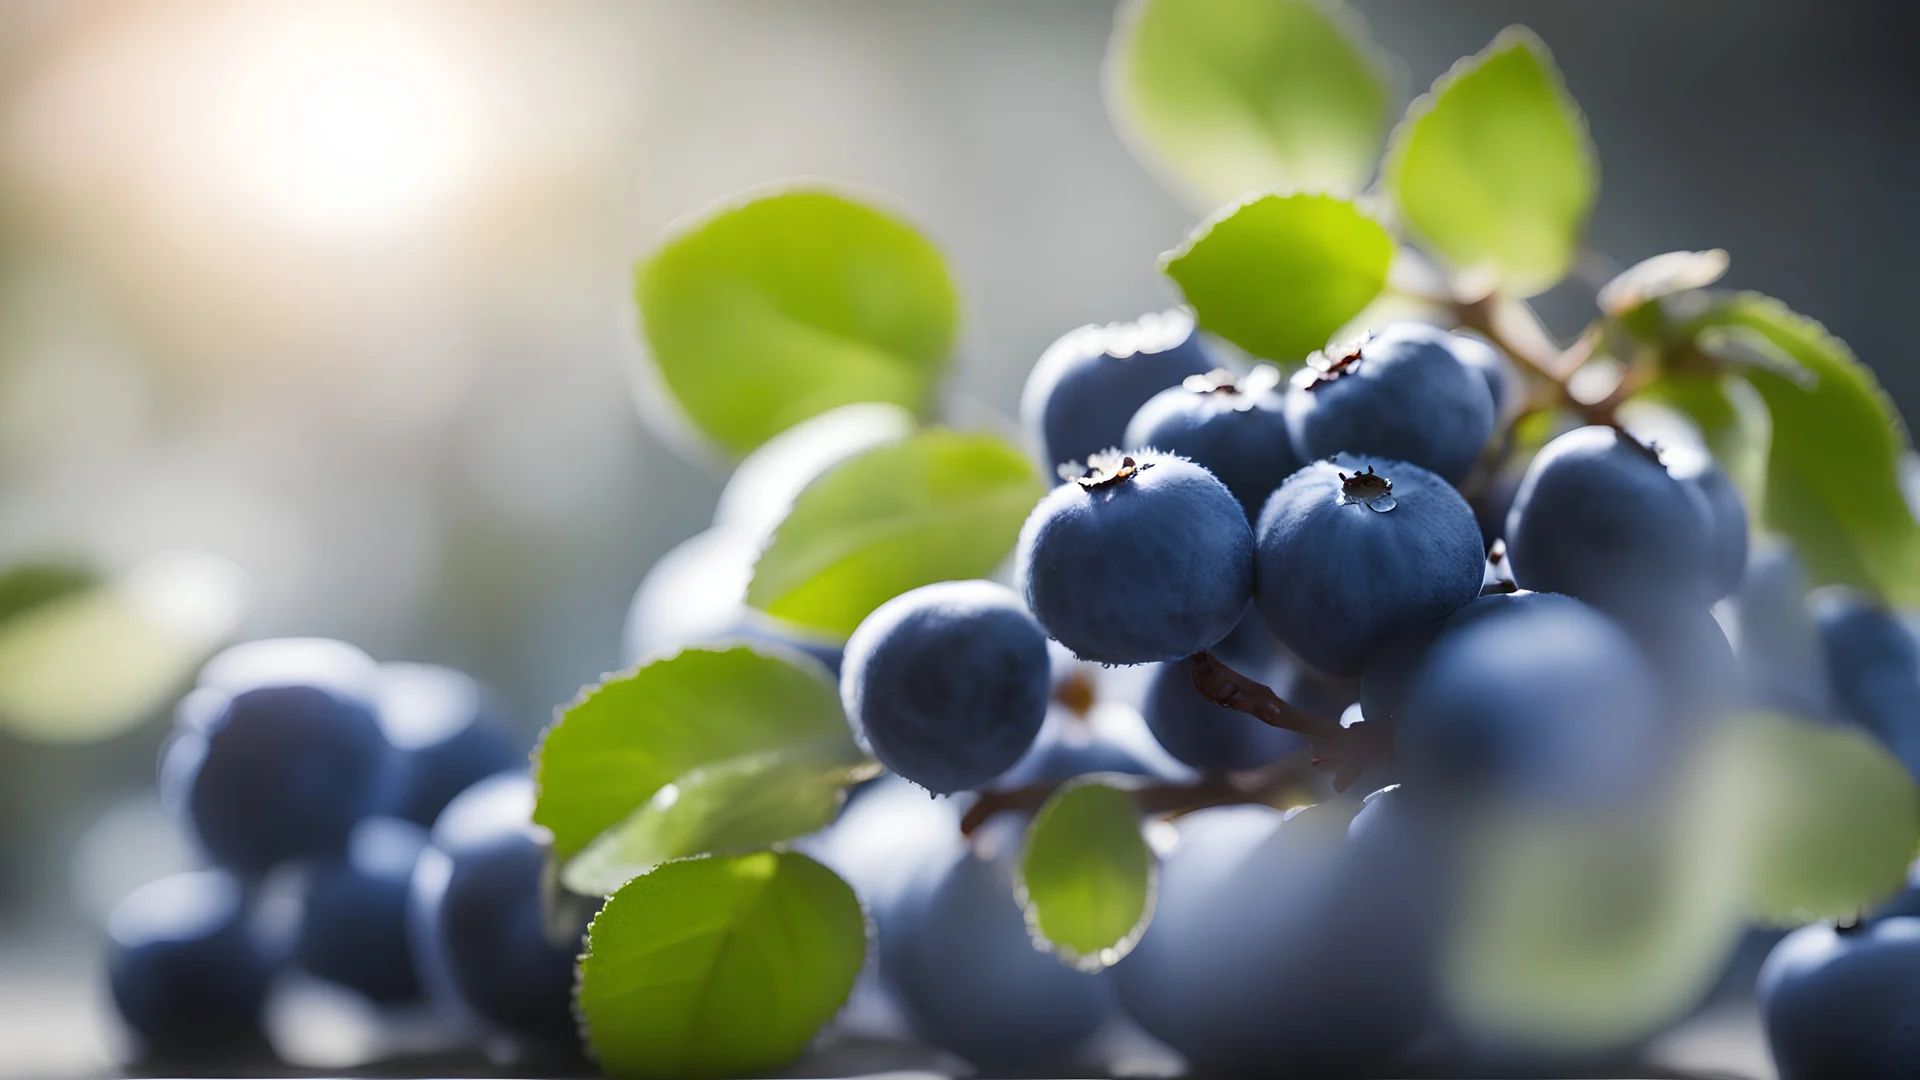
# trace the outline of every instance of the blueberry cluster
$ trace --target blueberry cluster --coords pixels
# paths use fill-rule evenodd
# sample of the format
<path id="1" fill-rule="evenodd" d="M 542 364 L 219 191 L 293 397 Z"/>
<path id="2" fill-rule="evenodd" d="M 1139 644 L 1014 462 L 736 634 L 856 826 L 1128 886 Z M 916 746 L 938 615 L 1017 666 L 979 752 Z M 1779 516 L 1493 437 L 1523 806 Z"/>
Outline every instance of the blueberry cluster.
<path id="1" fill-rule="evenodd" d="M 1375 1075 L 1445 1020 L 1434 987 L 1458 824 L 1479 815 L 1602 815 L 1654 798 L 1698 730 L 1756 697 L 1711 609 L 1748 578 L 1747 507 L 1710 456 L 1604 424 L 1564 429 L 1539 448 L 1490 529 L 1482 526 L 1516 379 L 1501 355 L 1475 336 L 1404 322 L 1310 357 L 1285 388 L 1270 367 L 1236 375 L 1177 312 L 1064 336 L 1035 367 L 1022 404 L 1031 443 L 1062 479 L 1034 508 L 1018 540 L 1013 588 L 977 580 L 920 587 L 878 608 L 850 638 L 840 677 L 856 736 L 897 777 L 859 794 L 819 850 L 864 896 L 880 930 L 877 993 L 911 1032 L 988 1070 L 1065 1069 L 1108 1024 L 1124 1015 L 1207 1073 L 1256 1073 L 1281 1061 L 1305 1075 Z M 1078 971 L 1035 950 L 1015 892 L 1013 859 L 1033 804 L 1020 796 L 1087 772 L 1130 774 L 1151 785 L 1199 776 L 1278 775 L 1315 792 L 1317 764 L 1367 796 L 1284 814 L 1259 798 L 1184 814 L 1160 870 L 1154 918 L 1130 954 L 1103 972 Z M 1091 674 L 1105 686 L 1132 686 L 1144 732 L 1092 718 L 1061 687 Z M 1862 724 L 1885 726 L 1907 701 L 1888 689 L 1860 693 Z M 905 781 L 936 794 L 981 793 L 914 812 Z M 1900 680 L 1901 692 L 1920 693 L 1908 644 Z M 1277 714 L 1248 707 L 1251 694 L 1272 698 Z"/>
<path id="2" fill-rule="evenodd" d="M 430 664 L 377 663 L 352 645 L 325 639 L 270 639 L 234 646 L 211 659 L 179 706 L 160 764 L 161 798 L 190 830 L 207 867 L 153 882 L 128 896 L 109 917 L 109 982 L 119 1011 L 149 1056 L 196 1057 L 264 1046 L 263 1007 L 277 975 L 290 967 L 358 994 L 383 1009 L 429 1022 L 452 1039 L 491 1030 L 543 1045 L 573 1046 L 571 999 L 575 947 L 549 942 L 540 891 L 546 849 L 530 819 L 533 797 L 523 758 L 488 691 L 464 673 Z"/>

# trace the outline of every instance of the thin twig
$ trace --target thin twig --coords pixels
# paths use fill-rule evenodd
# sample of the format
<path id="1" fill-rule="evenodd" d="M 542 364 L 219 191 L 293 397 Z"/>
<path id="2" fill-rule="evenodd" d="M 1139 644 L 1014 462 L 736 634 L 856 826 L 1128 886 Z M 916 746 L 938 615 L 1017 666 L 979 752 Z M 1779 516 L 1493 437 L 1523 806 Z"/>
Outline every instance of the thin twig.
<path id="1" fill-rule="evenodd" d="M 1149 815 L 1173 815 L 1212 806 L 1269 802 L 1288 787 L 1307 783 L 1315 769 L 1310 754 L 1301 751 L 1254 770 L 1207 774 L 1189 783 L 1158 781 L 1141 783 L 1128 790 L 1140 812 Z M 983 791 L 960 819 L 961 833 L 969 836 L 994 815 L 1003 812 L 1035 812 L 1068 781 L 1041 782 L 1008 789 Z"/>
<path id="2" fill-rule="evenodd" d="M 1349 727 L 1294 707 L 1269 688 L 1233 669 L 1207 651 L 1190 657 L 1194 687 L 1215 703 L 1247 714 L 1268 725 L 1306 735 L 1311 741 L 1312 765 L 1334 772 L 1334 790 L 1344 792 L 1368 770 L 1391 762 L 1393 754 L 1392 729 L 1387 723 L 1359 723 Z"/>

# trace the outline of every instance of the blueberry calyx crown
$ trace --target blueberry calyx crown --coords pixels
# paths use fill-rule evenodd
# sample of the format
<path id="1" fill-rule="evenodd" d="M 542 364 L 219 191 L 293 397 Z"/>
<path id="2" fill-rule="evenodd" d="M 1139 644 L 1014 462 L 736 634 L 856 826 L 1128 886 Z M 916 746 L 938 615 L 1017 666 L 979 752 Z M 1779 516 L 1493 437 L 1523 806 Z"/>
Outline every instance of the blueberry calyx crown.
<path id="1" fill-rule="evenodd" d="M 1363 359 L 1362 349 L 1372 335 L 1364 335 L 1356 340 L 1344 345 L 1314 352 L 1307 359 L 1304 366 L 1293 375 L 1293 382 L 1302 389 L 1311 390 L 1336 381 L 1343 376 L 1356 373 Z"/>
<path id="2" fill-rule="evenodd" d="M 1388 512 L 1397 505 L 1392 495 L 1392 482 L 1390 478 L 1377 474 L 1372 466 L 1368 466 L 1364 472 L 1339 473 L 1342 482 L 1341 502 L 1364 504 L 1377 512 Z"/>
<path id="3" fill-rule="evenodd" d="M 1062 478 L 1075 482 L 1088 491 L 1103 489 L 1127 482 L 1143 471 L 1152 467 L 1153 462 L 1138 462 L 1131 455 L 1123 455 L 1116 451 L 1092 455 L 1084 468 L 1078 462 L 1070 462 L 1061 466 L 1059 471 Z"/>
<path id="4" fill-rule="evenodd" d="M 1279 386 L 1280 373 L 1270 365 L 1260 364 L 1242 378 L 1226 368 L 1216 368 L 1206 373 L 1189 376 L 1182 381 L 1182 388 L 1195 394 L 1218 395 L 1231 401 L 1234 407 L 1242 410 L 1252 407 L 1254 397 Z"/>

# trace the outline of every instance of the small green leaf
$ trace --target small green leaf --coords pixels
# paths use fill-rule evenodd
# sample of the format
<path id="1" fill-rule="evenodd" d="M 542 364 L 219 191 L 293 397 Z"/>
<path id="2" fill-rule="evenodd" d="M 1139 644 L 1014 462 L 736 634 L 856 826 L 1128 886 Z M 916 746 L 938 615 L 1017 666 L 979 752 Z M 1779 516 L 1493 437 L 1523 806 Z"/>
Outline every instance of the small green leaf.
<path id="1" fill-rule="evenodd" d="M 1161 256 L 1161 268 L 1178 284 L 1201 326 L 1257 356 L 1291 367 L 1328 343 L 1329 337 L 1361 312 L 1383 289 L 1395 246 L 1384 228 L 1349 202 L 1322 194 L 1264 195 L 1226 209 L 1196 227 L 1180 247 Z"/>
<path id="2" fill-rule="evenodd" d="M 1132 0 L 1120 8 L 1105 65 L 1104 78 L 1109 115 L 1138 158 L 1199 210 L 1205 211 L 1250 192 L 1281 187 L 1352 194 L 1370 177 L 1386 129 L 1389 87 L 1348 12 L 1322 0 Z"/>
<path id="3" fill-rule="evenodd" d="M 1683 795 L 1622 814 L 1566 816 L 1509 814 L 1475 823 L 1461 848 L 1460 886 L 1441 960 L 1441 982 L 1447 1010 L 1471 1030 L 1518 1046 L 1575 1052 L 1617 1048 L 1654 1033 L 1696 1005 L 1720 977 L 1745 926 L 1738 851 L 1723 839 L 1729 823 L 1715 804 Z"/>
<path id="4" fill-rule="evenodd" d="M 816 741 L 733 758 L 696 768 L 655 792 L 648 802 L 619 825 L 604 832 L 566 865 L 561 878 L 568 889 L 584 895 L 605 895 L 659 863 L 700 854 L 731 854 L 765 847 L 810 833 L 831 823 L 843 805 L 847 786 L 873 776 L 875 767 L 861 759 L 848 739 L 832 736 Z"/>
<path id="5" fill-rule="evenodd" d="M 1414 104 L 1392 137 L 1384 173 L 1403 220 L 1431 250 L 1472 281 L 1524 298 L 1557 283 L 1572 263 L 1598 184 L 1595 156 L 1584 121 L 1543 43 L 1529 31 L 1515 26 L 1502 32 L 1482 53 L 1459 62 Z"/>
<path id="6" fill-rule="evenodd" d="M 556 858 L 567 859 L 653 798 L 661 788 L 702 766 L 789 747 L 823 745 L 837 738 L 852 746 L 836 687 L 824 667 L 797 652 L 759 644 L 690 648 L 602 682 L 565 707 L 534 753 L 533 774 L 539 790 L 533 820 L 552 831 Z"/>
<path id="7" fill-rule="evenodd" d="M 939 581 L 987 576 L 1010 553 L 1024 520 L 1045 489 L 1028 458 L 1015 446 L 995 436 L 928 430 L 906 440 L 874 448 L 831 469 L 803 490 L 755 566 L 747 597 L 749 604 L 796 625 L 845 636 L 879 604 L 909 589 Z"/>
<path id="8" fill-rule="evenodd" d="M 242 616 L 248 591 L 244 573 L 227 561 L 204 553 L 173 552 L 154 555 L 119 578 L 97 582 L 78 570 L 53 567 L 20 568 L 0 579 L 0 672 L 0 729 L 32 742 L 76 744 L 101 741 L 127 731 L 161 709 L 189 683 L 193 672 L 232 631 Z"/>
<path id="9" fill-rule="evenodd" d="M 0 572 L 0 623 L 13 619 L 45 604 L 82 591 L 99 583 L 99 577 L 90 570 L 77 565 L 60 563 L 23 563 Z"/>
<path id="10" fill-rule="evenodd" d="M 955 344 L 957 321 L 956 291 L 940 253 L 914 228 L 891 214 L 826 189 L 792 188 L 747 195 L 707 212 L 679 230 L 637 268 L 636 291 L 643 335 L 655 369 L 683 412 L 708 436 L 732 453 L 743 453 L 793 424 L 837 405 L 882 400 L 924 414 Z"/>
<path id="11" fill-rule="evenodd" d="M 1766 402 L 1773 424 L 1766 485 L 1765 522 L 1792 539 L 1815 584 L 1844 583 L 1871 590 L 1900 606 L 1920 603 L 1920 527 L 1899 483 L 1900 460 L 1911 449 L 1904 423 L 1868 368 L 1858 362 L 1846 345 L 1813 321 L 1762 295 L 1745 293 L 1721 297 L 1682 331 L 1688 339 L 1714 329 L 1739 328 L 1759 333 L 1798 364 L 1806 375 L 1793 375 L 1764 366 L 1747 366 L 1743 374 Z"/>
<path id="12" fill-rule="evenodd" d="M 589 928 L 576 1001 L 600 1067 L 611 1076 L 674 1079 L 768 1075 L 792 1062 L 845 1001 L 866 958 L 865 918 L 853 891 L 827 868 L 797 853 L 760 852 L 741 856 L 700 858 L 667 863 L 627 883 L 609 899 Z"/>
<path id="13" fill-rule="evenodd" d="M 1920 849 L 1920 793 L 1905 768 L 1870 735 L 1849 727 L 1763 714 L 1741 717 L 1720 726 L 1708 754 L 1719 772 L 1717 782 L 1744 820 L 1751 865 L 1751 904 L 1756 918 L 1785 926 L 1816 920 L 1851 917 L 1901 889 L 1909 863 Z"/>
<path id="14" fill-rule="evenodd" d="M 1665 253 L 1645 259 L 1617 275 L 1598 291 L 1597 304 L 1602 311 L 1615 318 L 1624 318 L 1648 303 L 1680 292 L 1703 288 L 1717 281 L 1724 275 L 1730 264 L 1728 253 L 1721 248 L 1702 251 L 1677 251 Z"/>
<path id="15" fill-rule="evenodd" d="M 1129 795 L 1094 775 L 1065 785 L 1045 803 L 1029 827 L 1015 888 L 1035 938 L 1077 969 L 1095 972 L 1118 962 L 1130 952 L 1152 920 L 1158 864 L 1143 839 L 1138 813 Z"/>

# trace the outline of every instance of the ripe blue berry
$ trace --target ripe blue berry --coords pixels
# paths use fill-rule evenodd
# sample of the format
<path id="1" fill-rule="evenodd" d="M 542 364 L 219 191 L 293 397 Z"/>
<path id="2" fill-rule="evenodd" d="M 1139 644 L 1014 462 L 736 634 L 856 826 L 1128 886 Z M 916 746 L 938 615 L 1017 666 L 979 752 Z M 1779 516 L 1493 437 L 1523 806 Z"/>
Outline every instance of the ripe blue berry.
<path id="1" fill-rule="evenodd" d="M 1192 315 L 1182 310 L 1146 315 L 1132 323 L 1082 327 L 1064 335 L 1045 351 L 1030 373 L 1020 402 L 1021 421 L 1040 453 L 1047 472 L 1068 462 L 1087 462 L 1094 454 L 1121 446 L 1129 420 L 1150 397 L 1190 376 L 1205 374 L 1218 366 L 1197 336 Z"/>
<path id="2" fill-rule="evenodd" d="M 1739 593 L 1737 606 L 1738 654 L 1746 696 L 1754 706 L 1808 716 L 1830 716 L 1834 711 L 1820 632 L 1807 608 L 1808 577 L 1791 546 L 1778 540 L 1754 545 Z"/>
<path id="3" fill-rule="evenodd" d="M 1296 457 L 1306 462 L 1344 453 L 1405 461 L 1429 470 L 1451 484 L 1463 479 L 1485 446 L 1494 428 L 1495 408 L 1489 380 L 1478 365 L 1469 368 L 1463 356 L 1491 350 L 1484 343 L 1421 323 L 1395 323 L 1378 331 L 1357 346 L 1336 353 L 1317 354 L 1295 376 L 1286 396 L 1285 411 Z"/>
<path id="4" fill-rule="evenodd" d="M 881 940 L 882 971 L 914 1030 L 928 1043 L 962 1056 L 988 1075 L 1038 1075 L 1067 1067 L 1076 1049 L 1115 1012 L 1113 986 L 1106 973 L 1082 973 L 1034 947 L 1023 911 L 1014 897 L 1010 850 L 992 858 L 961 847 L 939 863 L 899 901 Z"/>
<path id="5" fill-rule="evenodd" d="M 1337 808 L 1322 803 L 1283 820 L 1279 811 L 1242 805 L 1201 810 L 1179 819 L 1179 842 L 1163 863 L 1156 916 L 1134 951 L 1112 969 L 1126 1010 L 1149 1032 L 1181 1052 L 1197 1075 L 1265 1075 L 1283 1063 L 1288 1075 L 1373 1076 L 1417 1035 L 1429 1017 L 1423 920 L 1410 916 L 1415 897 L 1409 890 L 1387 888 L 1371 869 L 1383 860 L 1356 858 L 1358 844 L 1349 844 L 1346 819 Z"/>
<path id="6" fill-rule="evenodd" d="M 108 919 L 108 974 L 113 1000 L 122 1017 L 153 1056 L 201 1054 L 259 1043 L 261 1008 L 276 962 L 251 927 L 242 883 L 225 871 L 209 870 L 178 874 L 149 883 L 132 893 L 116 907 Z"/>
<path id="7" fill-rule="evenodd" d="M 1242 712 L 1222 706 L 1201 695 L 1193 685 L 1190 658 L 1158 665 L 1141 711 L 1155 739 L 1175 758 L 1202 771 L 1228 771 L 1256 768 L 1304 747 L 1306 741 L 1297 734 L 1270 726 Z M 1262 673 L 1241 668 L 1242 672 L 1259 678 Z"/>
<path id="8" fill-rule="evenodd" d="M 1144 451 L 1131 457 L 1100 457 L 1087 475 L 1059 487 L 1042 499 L 1023 526 L 1017 550 L 1018 568 L 1027 603 L 1047 633 L 1087 661 L 1124 665 L 1176 659 L 1204 650 L 1228 635 L 1247 608 L 1253 581 L 1253 538 L 1242 508 L 1225 486 L 1203 468 L 1179 457 Z"/>
<path id="9" fill-rule="evenodd" d="M 861 623 L 849 640 L 841 680 L 842 697 L 857 738 L 889 769 L 939 795 L 978 787 L 1013 765 L 1033 742 L 1047 713 L 1050 663 L 1045 635 L 1010 589 L 985 581 L 940 582 L 909 591 L 880 606 Z"/>
<path id="10" fill-rule="evenodd" d="M 540 883 L 548 853 L 532 822 L 533 784 L 524 772 L 510 772 L 480 781 L 455 798 L 435 822 L 428 847 L 416 863 L 409 898 L 409 936 L 422 982 L 434 1002 L 455 1015 L 474 1016 L 490 1026 L 520 1036 L 567 1045 L 577 1038 L 571 1004 L 578 947 L 557 947 L 546 936 Z"/>
<path id="11" fill-rule="evenodd" d="M 219 704 L 194 719 L 195 726 L 177 730 L 165 753 L 161 768 L 162 796 L 184 813 L 204 850 L 215 862 L 245 874 L 258 875 L 284 859 L 342 853 L 353 824 L 375 808 L 389 778 L 392 754 L 368 701 L 317 685 L 259 685 L 228 697 L 208 688 L 197 700 Z"/>
<path id="12" fill-rule="evenodd" d="M 1783 1080 L 1905 1080 L 1920 1075 L 1920 1035 L 1915 1032 L 1915 1017 L 1920 1014 L 1920 919 L 1900 916 L 1842 930 L 1826 924 L 1807 925 L 1787 936 L 1774 950 L 1761 970 L 1756 993 L 1772 1056 Z"/>
<path id="13" fill-rule="evenodd" d="M 381 726 L 397 752 L 396 770 L 385 812 L 428 827 L 455 795 L 481 779 L 510 768 L 525 760 L 508 736 L 496 703 L 485 688 L 462 672 L 430 664 L 388 663 L 380 668 L 376 702 Z"/>
<path id="14" fill-rule="evenodd" d="M 1302 464 L 1293 453 L 1283 410 L 1283 397 L 1274 390 L 1279 378 L 1275 369 L 1264 365 L 1242 380 L 1223 370 L 1188 378 L 1180 385 L 1161 391 L 1140 408 L 1126 428 L 1124 445 L 1130 449 L 1153 449 L 1187 458 L 1211 471 L 1240 501 L 1250 519 L 1256 518 L 1267 497 Z"/>
<path id="15" fill-rule="evenodd" d="M 1461 496 L 1437 476 L 1416 466 L 1387 460 L 1342 457 L 1297 471 L 1270 499 L 1259 520 L 1255 604 L 1272 633 L 1315 669 L 1339 677 L 1359 674 L 1371 650 L 1395 637 L 1437 624 L 1478 595 L 1485 566 L 1480 534 L 1470 508 Z"/>
<path id="16" fill-rule="evenodd" d="M 1747 566 L 1749 539 L 1748 512 L 1743 498 L 1731 480 L 1706 452 L 1690 447 L 1677 447 L 1661 451 L 1661 459 L 1672 476 L 1689 489 L 1704 520 L 1710 598 L 1717 599 L 1733 592 L 1739 587 Z"/>
<path id="17" fill-rule="evenodd" d="M 1522 588 L 1574 596 L 1610 610 L 1624 610 L 1666 603 L 1711 603 L 1717 587 L 1710 536 L 1698 497 L 1670 473 L 1654 449 L 1609 426 L 1588 426 L 1559 436 L 1542 449 L 1528 468 L 1509 513 L 1505 539 L 1514 579 Z"/>
<path id="18" fill-rule="evenodd" d="M 1908 631 L 1894 614 L 1867 596 L 1842 587 L 1830 587 L 1815 591 L 1809 602 L 1818 628 L 1829 678 L 1829 694 L 1838 714 L 1871 732 L 1913 772 L 1920 777 L 1920 653 Z"/>
<path id="19" fill-rule="evenodd" d="M 1669 746 L 1670 722 L 1654 671 L 1627 633 L 1609 617 L 1572 598 L 1552 594 L 1522 593 L 1481 598 L 1448 621 L 1412 676 L 1398 715 L 1396 758 L 1407 783 L 1422 790 L 1534 803 L 1604 801 L 1645 790 Z"/>
<path id="20" fill-rule="evenodd" d="M 418 858 L 426 843 L 426 830 L 411 822 L 390 818 L 367 818 L 356 827 L 345 859 L 327 860 L 313 867 L 292 959 L 307 972 L 360 992 L 376 1003 L 391 1004 L 416 1000 L 422 995 L 407 937 L 407 913 L 410 882 Z"/>

